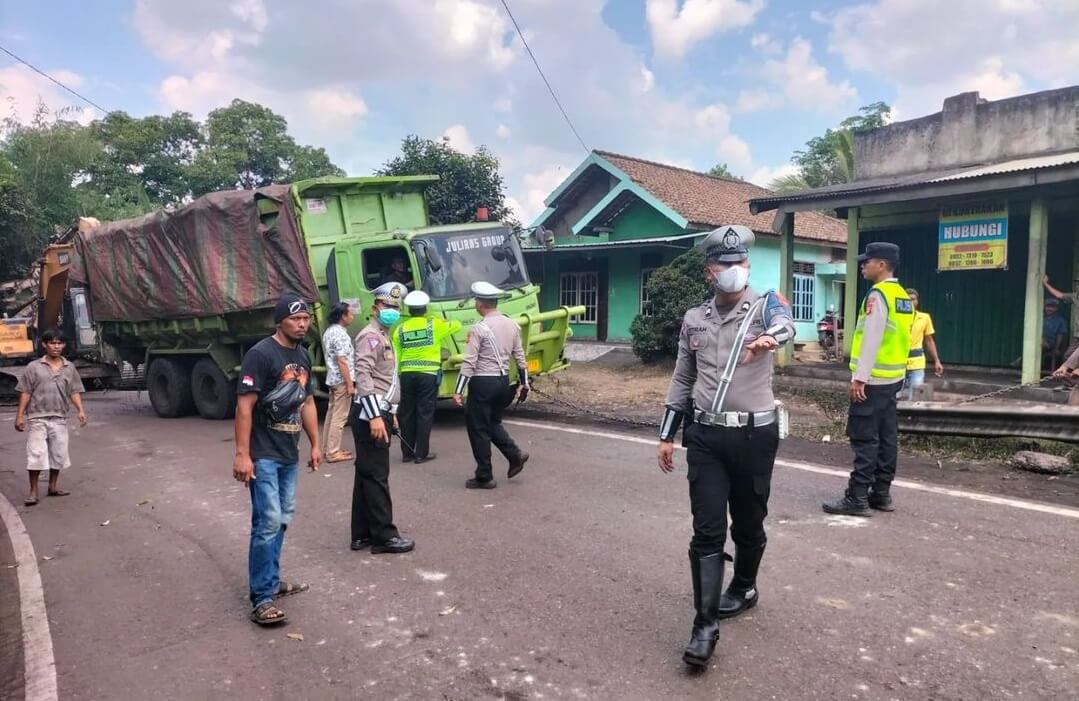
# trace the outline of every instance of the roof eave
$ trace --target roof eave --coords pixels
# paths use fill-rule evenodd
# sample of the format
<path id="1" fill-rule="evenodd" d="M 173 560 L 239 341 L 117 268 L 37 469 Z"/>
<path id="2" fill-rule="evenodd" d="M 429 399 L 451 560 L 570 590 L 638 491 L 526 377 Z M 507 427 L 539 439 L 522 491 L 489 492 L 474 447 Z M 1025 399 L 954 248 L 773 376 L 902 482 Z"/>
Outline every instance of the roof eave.
<path id="1" fill-rule="evenodd" d="M 775 210 L 791 212 L 806 211 L 909 201 L 923 199 L 965 195 L 989 191 L 1009 190 L 1079 180 L 1079 163 L 1048 169 L 1020 171 L 936 182 L 925 181 L 895 186 L 882 186 L 816 195 L 810 191 L 800 195 L 796 193 L 788 197 L 761 198 L 750 200 L 750 211 L 754 214 Z"/>

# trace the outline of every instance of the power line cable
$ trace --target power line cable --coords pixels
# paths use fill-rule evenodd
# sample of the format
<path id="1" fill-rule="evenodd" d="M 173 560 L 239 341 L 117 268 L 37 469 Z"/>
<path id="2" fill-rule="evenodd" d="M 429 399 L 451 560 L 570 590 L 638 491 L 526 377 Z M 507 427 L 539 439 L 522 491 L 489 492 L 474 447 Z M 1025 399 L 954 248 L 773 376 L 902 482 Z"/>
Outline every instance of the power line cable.
<path id="1" fill-rule="evenodd" d="M 110 110 L 107 110 L 63 83 L 12 52 L 0 44 L 0 50 L 11 57 L 78 98 L 97 109 L 103 113 L 108 114 Z"/>
<path id="2" fill-rule="evenodd" d="M 503 6 L 514 26 L 519 37 L 560 112 L 574 135 L 584 150 L 588 153 L 590 150 L 578 132 L 540 66 L 533 52 L 529 46 L 518 23 L 508 5 L 506 0 L 500 0 Z"/>

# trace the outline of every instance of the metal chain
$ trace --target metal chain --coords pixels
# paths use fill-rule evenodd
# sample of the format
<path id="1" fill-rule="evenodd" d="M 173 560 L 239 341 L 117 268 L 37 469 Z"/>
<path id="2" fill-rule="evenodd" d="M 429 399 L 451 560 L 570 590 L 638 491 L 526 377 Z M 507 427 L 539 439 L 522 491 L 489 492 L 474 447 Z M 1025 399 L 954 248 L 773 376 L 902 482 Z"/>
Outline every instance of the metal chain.
<path id="1" fill-rule="evenodd" d="M 540 396 L 556 404 L 564 406 L 577 412 L 592 416 L 606 421 L 626 424 L 636 426 L 654 428 L 658 428 L 660 422 L 656 421 L 648 421 L 626 417 L 616 416 L 609 415 L 595 410 L 551 395 L 537 388 L 533 387 L 531 391 Z"/>
<path id="2" fill-rule="evenodd" d="M 984 399 L 1003 395 L 1023 388 L 1040 386 L 1048 381 L 1060 379 L 1050 375 L 1035 381 L 1024 383 L 995 390 L 960 401 L 958 404 L 963 405 Z"/>

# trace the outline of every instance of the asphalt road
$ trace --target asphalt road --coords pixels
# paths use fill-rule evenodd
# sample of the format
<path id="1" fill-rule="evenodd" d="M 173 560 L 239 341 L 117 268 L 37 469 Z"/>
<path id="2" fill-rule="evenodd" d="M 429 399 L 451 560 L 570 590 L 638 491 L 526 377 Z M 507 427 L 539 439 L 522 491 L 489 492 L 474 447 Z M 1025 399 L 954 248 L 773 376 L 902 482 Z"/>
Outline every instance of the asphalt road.
<path id="1" fill-rule="evenodd" d="M 908 489 L 896 489 L 898 512 L 862 519 L 825 516 L 818 505 L 841 490 L 842 478 L 784 467 L 775 473 L 760 607 L 724 626 L 714 666 L 702 675 L 689 674 L 679 659 L 693 616 L 686 550 L 690 527 L 684 467 L 668 477 L 655 468 L 652 445 L 531 426 L 509 426 L 534 457 L 520 477 L 509 483 L 500 464 L 498 490 L 475 492 L 462 488 L 471 466 L 464 429 L 454 415 L 443 417 L 433 440 L 440 459 L 422 466 L 402 465 L 395 454 L 391 476 L 397 523 L 419 546 L 407 556 L 356 554 L 347 549 L 352 467 L 342 463 L 300 476 L 297 518 L 285 539 L 284 575 L 312 584 L 311 591 L 282 601 L 291 621 L 278 629 L 259 629 L 247 619 L 246 562 L 250 504 L 244 488 L 231 480 L 231 423 L 156 419 L 145 401 L 123 393 L 88 398 L 92 425 L 73 436 L 74 466 L 64 477 L 73 495 L 24 509 L 23 437 L 11 430 L 11 409 L 0 410 L 0 492 L 17 506 L 32 539 L 45 592 L 61 699 L 1003 699 L 1072 699 L 1079 688 L 1079 521 L 1071 512 L 1045 513 Z M 19 600 L 6 536 L 0 543 L 0 697 L 20 698 Z"/>

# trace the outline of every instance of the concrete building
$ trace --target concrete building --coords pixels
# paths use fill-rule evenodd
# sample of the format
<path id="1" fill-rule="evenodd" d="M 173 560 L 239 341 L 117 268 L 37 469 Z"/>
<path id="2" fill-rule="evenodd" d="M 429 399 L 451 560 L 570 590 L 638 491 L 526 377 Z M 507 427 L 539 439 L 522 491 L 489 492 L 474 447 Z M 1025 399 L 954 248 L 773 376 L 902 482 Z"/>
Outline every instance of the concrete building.
<path id="1" fill-rule="evenodd" d="M 544 201 L 548 208 L 534 221 L 555 233 L 555 248 L 549 252 L 537 247 L 525 248 L 530 276 L 543 287 L 542 308 L 581 304 L 589 311 L 573 327 L 575 339 L 629 342 L 630 326 L 636 315 L 649 312 L 644 284 L 653 270 L 691 248 L 706 232 L 724 224 L 744 224 L 758 235 L 752 255 L 751 284 L 762 290 L 780 287 L 782 239 L 772 227 L 772 215 L 751 215 L 747 200 L 772 194 L 768 190 L 740 180 L 715 177 L 686 169 L 596 150 Z M 801 216 L 790 242 L 792 285 L 787 294 L 795 310 L 799 341 L 816 341 L 815 323 L 831 303 L 839 307 L 844 294 L 846 229 L 841 221 L 815 212 Z"/>
<path id="2" fill-rule="evenodd" d="M 853 322 L 864 290 L 854 259 L 860 248 L 870 241 L 892 241 L 902 247 L 901 282 L 920 290 L 923 308 L 934 315 L 937 343 L 945 364 L 1006 368 L 1020 366 L 1023 382 L 1035 381 L 1042 370 L 1041 344 L 1044 298 L 1042 279 L 1047 274 L 1061 289 L 1074 290 L 1079 286 L 1079 86 L 989 102 L 970 92 L 947 98 L 941 112 L 855 135 L 855 180 L 850 183 L 784 195 L 755 197 L 750 205 L 754 214 L 776 210 L 777 229 L 786 230 L 808 213 L 829 208 L 848 221 L 848 258 L 845 317 Z M 1071 309 L 1073 330 L 1079 319 Z"/>

